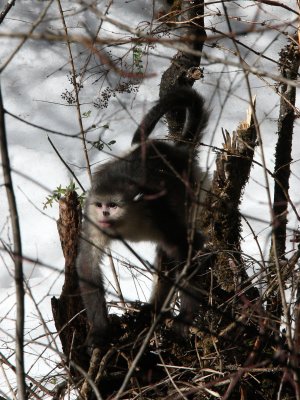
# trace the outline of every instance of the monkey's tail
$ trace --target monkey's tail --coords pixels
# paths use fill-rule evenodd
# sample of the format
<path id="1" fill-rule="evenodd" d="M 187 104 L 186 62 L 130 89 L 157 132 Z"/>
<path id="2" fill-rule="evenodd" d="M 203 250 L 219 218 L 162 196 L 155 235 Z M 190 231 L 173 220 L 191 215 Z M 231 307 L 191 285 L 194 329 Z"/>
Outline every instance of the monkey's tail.
<path id="1" fill-rule="evenodd" d="M 193 89 L 189 87 L 179 87 L 170 91 L 158 101 L 158 102 L 145 116 L 135 132 L 132 140 L 132 144 L 139 144 L 146 140 L 149 137 L 160 118 L 168 112 L 176 109 L 183 108 L 187 110 L 188 112 L 182 134 L 182 141 L 181 143 L 186 145 L 188 143 L 195 145 L 200 142 L 202 133 L 208 121 L 208 113 L 204 106 L 204 99 Z"/>

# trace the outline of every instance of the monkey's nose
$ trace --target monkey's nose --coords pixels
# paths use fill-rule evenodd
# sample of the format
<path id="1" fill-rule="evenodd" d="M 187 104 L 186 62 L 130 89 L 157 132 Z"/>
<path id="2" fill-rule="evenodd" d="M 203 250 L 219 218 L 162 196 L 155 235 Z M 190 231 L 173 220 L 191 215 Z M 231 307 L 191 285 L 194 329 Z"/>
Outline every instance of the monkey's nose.
<path id="1" fill-rule="evenodd" d="M 108 215 L 109 217 L 109 212 L 107 211 L 103 211 L 103 216 L 107 217 Z"/>

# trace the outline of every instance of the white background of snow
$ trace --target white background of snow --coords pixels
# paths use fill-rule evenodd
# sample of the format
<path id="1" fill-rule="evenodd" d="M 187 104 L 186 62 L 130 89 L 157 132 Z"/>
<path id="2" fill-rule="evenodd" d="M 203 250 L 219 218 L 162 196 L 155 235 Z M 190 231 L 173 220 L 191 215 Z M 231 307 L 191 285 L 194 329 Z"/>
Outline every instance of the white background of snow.
<path id="1" fill-rule="evenodd" d="M 14 171 L 21 172 L 24 176 L 14 173 L 13 177 L 19 212 L 24 255 L 55 267 L 56 271 L 24 261 L 24 271 L 40 312 L 50 330 L 54 332 L 50 302 L 52 295 L 59 296 L 63 280 L 57 271 L 63 271 L 64 262 L 56 227 L 58 208 L 56 204 L 42 212 L 43 204 L 47 195 L 59 185 L 67 186 L 71 177 L 47 141 L 47 132 L 24 124 L 8 116 L 6 122 L 11 163 Z M 73 90 L 67 78 L 69 70 L 66 44 L 28 41 L 1 75 L 2 92 L 6 109 L 27 121 L 72 135 L 79 132 L 75 107 L 68 106 L 60 97 L 65 88 Z M 148 73 L 156 72 L 156 77 L 144 81 L 137 95 L 118 95 L 128 112 L 124 112 L 117 99 L 113 99 L 107 109 L 97 110 L 90 104 L 82 105 L 82 112 L 92 110 L 91 117 L 83 121 L 88 125 L 96 122 L 101 125 L 110 124 L 103 137 L 107 142 L 115 138 L 118 143 L 112 147 L 117 154 L 129 147 L 132 131 L 144 113 L 158 97 L 158 90 L 161 74 L 169 64 L 168 58 L 172 53 L 169 49 L 158 47 L 151 52 L 168 57 L 149 57 Z M 237 68 L 226 68 L 232 75 L 220 74 L 223 68 L 220 64 L 206 66 L 204 61 L 205 80 L 194 85 L 206 98 L 212 113 L 205 141 L 209 144 L 211 132 L 215 130 L 214 144 L 222 146 L 221 126 L 230 131 L 235 129 L 239 121 L 245 118 L 248 97 L 241 71 L 231 89 L 232 93 L 224 106 L 224 98 Z M 37 342 L 48 344 L 47 338 L 35 339 L 45 332 L 35 305 L 27 294 L 26 299 L 26 340 L 35 340 L 35 345 L 26 345 L 26 370 L 34 377 L 43 376 L 54 367 L 59 358 L 48 348 L 41 359 L 35 362 L 44 346 L 37 346 Z M 266 88 L 262 81 L 250 76 L 251 88 L 257 96 L 257 111 L 263 137 L 264 147 L 268 168 L 273 171 L 275 135 L 279 99 L 270 88 Z M 270 232 L 267 225 L 270 218 L 262 169 L 254 166 L 249 184 L 246 189 L 241 209 L 245 214 L 266 221 L 262 223 L 250 221 L 265 252 L 269 249 L 268 236 Z M 13 266 L 8 255 L 1 251 L 0 284 L 1 288 L 0 301 L 0 350 L 7 356 L 13 348 L 15 303 L 12 273 Z M 152 20 L 152 2 L 139 0 L 126 2 L 118 0 L 113 3 L 109 16 L 135 28 L 139 21 Z M 47 2 L 23 1 L 16 4 L 1 26 L 1 31 L 23 31 L 31 28 L 25 21 L 34 21 Z M 85 164 L 81 141 L 49 134 L 66 161 L 82 168 Z M 143 285 L 138 294 L 129 272 L 125 273 L 121 263 L 116 264 L 122 277 L 121 284 L 125 298 L 146 300 L 151 284 L 148 278 L 142 278 Z M 300 145 L 298 147 L 299 123 L 296 120 L 291 183 L 290 197 L 299 207 Z M 0 186 L 0 226 L 1 238 L 6 242 L 11 242 L 11 232 L 5 190 Z M 66 19 L 73 33 L 84 33 L 83 24 L 87 23 L 92 32 L 97 29 L 97 21 L 90 13 Z M 241 40 L 261 51 L 268 46 L 274 34 L 241 36 Z M 3 63 L 20 41 L 0 38 L 0 62 Z M 90 85 L 91 80 L 86 83 L 80 97 L 82 104 L 98 95 L 99 85 Z M 249 230 L 245 228 L 244 252 L 257 257 L 258 250 Z M 259 59 L 251 53 L 246 61 L 274 73 L 278 73 L 275 65 Z M 274 7 L 265 7 L 275 20 L 288 20 L 290 14 Z M 277 53 L 285 43 L 285 39 L 280 35 L 278 40 L 272 44 L 267 54 L 277 60 Z M 133 247 L 143 256 L 152 259 L 153 246 L 138 245 Z M 252 3 L 244 0 L 244 9 L 235 10 L 250 21 L 254 9 L 246 7 Z M 85 169 L 73 168 L 84 187 L 88 188 L 88 181 Z M 109 155 L 102 155 L 93 150 L 90 154 L 92 164 L 107 159 Z M 43 25 L 43 29 L 49 25 L 51 29 L 61 28 L 61 22 L 59 18 Z M 79 8 L 74 1 L 62 1 L 64 10 Z M 103 26 L 108 35 L 119 30 L 106 22 Z M 7 390 L 1 370 L 0 371 L 0 395 Z M 115 249 L 122 259 L 129 256 L 119 244 Z M 297 228 L 296 218 L 290 213 L 289 228 Z M 209 55 L 222 55 L 217 49 L 205 48 Z M 207 149 L 203 149 L 201 163 L 206 166 Z M 49 14 L 59 16 L 55 1 Z M 223 106 L 223 113 L 220 122 L 216 128 L 216 119 Z M 206 20 L 206 25 L 217 22 L 217 16 Z M 8 373 L 10 383 L 14 387 L 14 374 Z M 111 82 L 116 82 L 119 78 L 111 74 Z M 218 92 L 214 95 L 214 90 L 220 77 Z M 227 52 L 226 57 L 235 61 L 232 55 Z M 261 161 L 258 149 L 256 157 L 257 161 Z M 209 166 L 214 167 L 210 157 Z M 0 1 L 2 8 L 6 1 Z M 225 25 L 217 25 L 220 30 Z M 14 365 L 14 355 L 11 360 Z"/>

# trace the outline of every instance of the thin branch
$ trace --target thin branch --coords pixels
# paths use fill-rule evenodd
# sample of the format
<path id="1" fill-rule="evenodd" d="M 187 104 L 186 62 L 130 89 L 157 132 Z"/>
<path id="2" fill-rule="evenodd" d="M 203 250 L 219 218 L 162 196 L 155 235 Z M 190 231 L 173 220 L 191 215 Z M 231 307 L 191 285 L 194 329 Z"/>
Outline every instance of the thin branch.
<path id="1" fill-rule="evenodd" d="M 26 396 L 26 390 L 24 366 L 24 355 L 23 351 L 24 341 L 24 297 L 25 293 L 23 281 L 22 245 L 20 232 L 19 219 L 11 174 L 10 161 L 9 157 L 4 116 L 5 116 L 2 99 L 1 84 L 0 86 L 0 141 L 2 164 L 4 179 L 11 218 L 11 222 L 13 234 L 14 252 L 15 275 L 14 275 L 16 291 L 16 307 L 17 311 L 16 322 L 16 369 L 18 392 L 18 398 L 21 400 L 25 400 Z"/>
<path id="2" fill-rule="evenodd" d="M 53 2 L 53 0 L 50 0 L 43 11 L 42 11 L 40 15 L 33 25 L 29 32 L 24 36 L 23 36 L 21 41 L 17 47 L 4 63 L 2 63 L 2 65 L 0 69 L 0 74 L 4 70 L 21 48 L 24 44 L 30 37 L 31 35 L 34 31 L 36 27 L 40 25 L 46 15 L 48 11 L 48 10 Z"/>
<path id="3" fill-rule="evenodd" d="M 84 152 L 85 157 L 86 161 L 87 170 L 89 178 L 91 182 L 92 177 L 89 159 L 86 143 L 86 137 L 85 132 L 82 121 L 80 105 L 79 96 L 79 91 L 80 89 L 77 83 L 77 76 L 73 58 L 70 38 L 69 40 L 68 30 L 65 22 L 64 15 L 60 0 L 57 0 L 58 5 L 61 16 L 62 21 L 66 37 L 69 54 L 70 60 L 72 77 L 72 81 L 75 93 L 76 105 L 78 120 L 80 128 L 81 135 Z"/>
<path id="4" fill-rule="evenodd" d="M 111 251 L 109 249 L 108 254 L 109 261 L 114 278 L 115 281 L 117 294 L 124 308 L 126 307 L 126 305 L 122 291 L 119 280 L 114 263 L 114 261 L 112 257 Z"/>
<path id="5" fill-rule="evenodd" d="M 0 24 L 1 24 L 10 10 L 15 4 L 15 0 L 8 0 L 6 5 L 5 6 L 3 11 L 1 12 L 0 17 Z"/>
<path id="6" fill-rule="evenodd" d="M 46 395 L 47 395 L 51 396 L 53 393 L 52 389 L 51 391 L 37 380 L 31 376 L 27 373 L 26 375 L 26 379 L 30 380 L 29 381 Z M 4 364 L 8 366 L 13 372 L 16 372 L 16 370 L 15 366 L 11 364 L 7 358 L 0 352 L 0 359 L 1 363 L 0 364 L 2 366 Z M 17 397 L 14 398 L 18 399 Z"/>
<path id="7" fill-rule="evenodd" d="M 121 40 L 113 38 L 99 38 L 91 40 L 88 36 L 73 34 L 75 35 L 68 35 L 70 43 L 80 43 L 90 49 L 93 45 L 98 44 L 121 45 L 129 43 L 158 43 L 172 49 L 184 52 L 191 55 L 200 56 L 207 61 L 211 63 L 232 66 L 241 69 L 242 66 L 244 72 L 250 73 L 259 77 L 266 77 L 278 82 L 282 82 L 292 86 L 297 87 L 298 83 L 292 80 L 284 78 L 280 75 L 271 73 L 269 70 L 259 68 L 246 63 L 244 60 L 241 66 L 240 61 L 235 61 L 232 59 L 224 58 L 209 54 L 207 52 L 195 50 L 186 44 L 190 42 L 190 39 L 186 37 L 178 39 L 167 39 L 157 38 L 150 36 L 142 36 L 142 38 L 134 38 L 126 40 Z M 55 34 L 42 32 L 43 33 L 36 33 L 8 32 L 4 33 L 0 32 L 0 37 L 21 38 L 59 42 L 66 40 L 66 35 Z M 219 38 L 214 35 L 206 39 L 206 42 L 215 41 Z M 132 74 L 132 76 L 140 76 L 137 74 Z M 254 31 L 250 31 L 253 32 L 258 33 L 258 30 Z M 233 36 L 237 36 L 236 32 Z"/>
<path id="8" fill-rule="evenodd" d="M 48 140 L 55 152 L 64 165 L 71 174 L 75 180 L 78 184 L 82 191 L 85 192 L 85 190 L 84 188 L 78 179 L 75 174 L 69 166 L 62 157 L 52 141 L 51 140 L 49 136 L 48 135 Z"/>

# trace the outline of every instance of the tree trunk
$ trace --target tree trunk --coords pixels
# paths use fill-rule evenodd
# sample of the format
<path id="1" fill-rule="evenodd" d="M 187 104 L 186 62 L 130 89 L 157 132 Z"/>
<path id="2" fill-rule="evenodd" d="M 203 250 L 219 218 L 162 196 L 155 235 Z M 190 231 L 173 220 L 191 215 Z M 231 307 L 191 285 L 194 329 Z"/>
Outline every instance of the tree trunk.
<path id="1" fill-rule="evenodd" d="M 75 264 L 77 255 L 78 241 L 81 225 L 81 209 L 76 192 L 73 191 L 66 194 L 66 196 L 59 201 L 59 219 L 57 223 L 60 239 L 65 260 L 65 266 L 64 271 L 65 275 L 65 279 L 61 294 L 59 299 L 52 297 L 51 302 L 55 325 L 62 344 L 63 352 L 67 358 L 67 363 L 70 359 L 80 366 L 87 369 L 89 361 L 84 345 L 87 335 L 86 315 L 82 312 L 84 308 L 79 290 L 78 279 Z M 77 375 L 77 372 L 73 372 Z"/>

